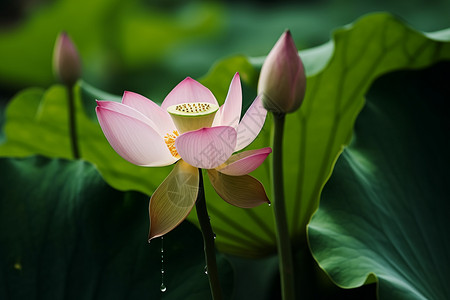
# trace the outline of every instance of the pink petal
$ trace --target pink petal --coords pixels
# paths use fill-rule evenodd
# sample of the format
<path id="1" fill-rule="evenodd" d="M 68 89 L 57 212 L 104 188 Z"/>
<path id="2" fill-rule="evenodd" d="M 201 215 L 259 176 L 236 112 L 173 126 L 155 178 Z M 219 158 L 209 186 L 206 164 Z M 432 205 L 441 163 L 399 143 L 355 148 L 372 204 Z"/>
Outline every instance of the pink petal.
<path id="1" fill-rule="evenodd" d="M 137 119 L 147 124 L 156 130 L 158 130 L 158 126 L 155 123 L 140 112 L 133 108 L 124 104 L 113 101 L 98 101 L 97 99 L 97 103 L 98 107 L 112 111 L 114 111 L 124 115 L 126 115 L 135 119 Z"/>
<path id="2" fill-rule="evenodd" d="M 268 199 L 263 186 L 259 181 L 250 175 L 238 176 L 231 176 L 218 172 L 215 170 L 208 170 L 208 175 L 213 186 L 219 196 L 228 203 L 241 208 L 250 208 L 255 207 L 264 203 L 270 203 L 269 199 Z"/>
<path id="3" fill-rule="evenodd" d="M 236 128 L 239 122 L 241 114 L 242 106 L 242 92 L 240 78 L 238 73 L 236 73 L 233 78 L 229 88 L 228 94 L 224 103 L 216 114 L 216 117 L 214 121 L 213 126 L 219 126 L 221 125 Z"/>
<path id="4" fill-rule="evenodd" d="M 217 101 L 214 96 L 209 89 L 205 87 L 201 84 L 193 79 L 188 77 L 181 82 L 167 95 L 162 104 L 161 108 L 166 111 L 169 106 L 182 103 L 199 102 L 205 102 L 214 104 L 218 105 Z"/>
<path id="5" fill-rule="evenodd" d="M 163 235 L 172 230 L 184 220 L 192 209 L 195 203 L 198 193 L 199 177 L 199 173 L 198 169 L 191 166 L 181 159 L 175 166 L 173 170 L 156 190 L 153 194 L 150 200 L 149 207 L 150 226 L 149 233 L 149 240 Z"/>
<path id="6" fill-rule="evenodd" d="M 247 146 L 254 140 L 261 130 L 264 124 L 267 113 L 267 111 L 262 105 L 261 98 L 258 96 L 254 101 L 247 111 L 239 124 L 237 128 L 237 143 L 235 151 L 239 151 Z"/>
<path id="7" fill-rule="evenodd" d="M 102 129 L 107 139 L 116 152 L 131 163 L 144 166 L 163 166 L 173 164 L 177 159 L 173 157 L 164 141 L 156 130 L 147 123 L 139 119 L 123 113 L 105 108 L 103 105 L 96 107 L 97 116 Z"/>
<path id="8" fill-rule="evenodd" d="M 273 150 L 269 147 L 259 149 L 246 151 L 231 156 L 229 160 L 223 164 L 226 166 L 217 168 L 215 169 L 222 173 L 233 176 L 240 176 L 248 174 L 253 171 L 263 163 L 266 158 Z"/>
<path id="9" fill-rule="evenodd" d="M 226 126 L 217 126 L 219 127 L 203 128 L 197 130 L 184 133 L 177 138 L 175 142 L 175 146 L 181 158 L 193 166 L 200 168 L 209 169 L 215 168 L 225 162 L 230 157 L 234 150 L 236 143 L 236 132 L 234 128 Z"/>
<path id="10" fill-rule="evenodd" d="M 161 135 L 163 136 L 168 133 L 172 133 L 176 128 L 169 114 L 158 105 L 149 99 L 143 96 L 133 92 L 125 91 L 122 99 L 122 103 L 126 105 L 135 109 L 143 114 L 157 125 Z"/>

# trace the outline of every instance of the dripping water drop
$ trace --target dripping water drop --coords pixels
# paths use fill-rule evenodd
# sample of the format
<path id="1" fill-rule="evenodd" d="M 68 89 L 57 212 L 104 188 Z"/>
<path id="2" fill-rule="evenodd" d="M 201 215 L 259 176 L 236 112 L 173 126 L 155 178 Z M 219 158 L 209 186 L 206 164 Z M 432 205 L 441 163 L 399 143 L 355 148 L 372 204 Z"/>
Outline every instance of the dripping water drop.
<path id="1" fill-rule="evenodd" d="M 161 283 L 160 290 L 161 292 L 165 292 L 167 289 L 164 283 L 164 272 L 165 274 L 164 267 L 164 252 L 163 237 L 161 237 L 161 251 L 160 249 L 161 255 Z"/>
<path id="2" fill-rule="evenodd" d="M 271 205 L 271 203 L 268 203 L 269 208 Z"/>
<path id="3" fill-rule="evenodd" d="M 216 238 L 216 234 L 214 232 L 213 235 L 214 241 Z"/>
<path id="4" fill-rule="evenodd" d="M 205 266 L 204 269 L 204 273 L 207 274 L 208 274 L 207 266 Z"/>

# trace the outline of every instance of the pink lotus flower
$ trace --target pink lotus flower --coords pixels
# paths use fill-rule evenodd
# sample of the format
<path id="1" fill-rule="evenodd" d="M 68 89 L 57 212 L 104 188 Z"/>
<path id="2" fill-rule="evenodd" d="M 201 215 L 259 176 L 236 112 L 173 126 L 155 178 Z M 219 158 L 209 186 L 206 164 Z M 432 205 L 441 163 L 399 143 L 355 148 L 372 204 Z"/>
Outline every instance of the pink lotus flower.
<path id="1" fill-rule="evenodd" d="M 246 151 L 231 155 L 247 146 L 256 138 L 264 123 L 267 112 L 262 106 L 260 98 L 256 98 L 241 120 L 242 94 L 239 75 L 237 73 L 231 82 L 225 102 L 220 108 L 216 99 L 209 89 L 189 77 L 177 85 L 166 97 L 160 107 L 149 99 L 132 92 L 125 92 L 121 103 L 110 101 L 98 101 L 96 110 L 99 122 L 106 137 L 116 152 L 131 163 L 142 166 L 164 166 L 176 163 L 173 170 L 152 195 L 149 206 L 150 224 L 149 239 L 161 236 L 173 229 L 185 219 L 195 204 L 199 188 L 199 173 L 198 168 L 207 169 L 208 175 L 215 190 L 226 202 L 239 207 L 250 208 L 269 202 L 262 184 L 256 179 L 248 174 L 257 168 L 271 152 L 271 148 Z"/>

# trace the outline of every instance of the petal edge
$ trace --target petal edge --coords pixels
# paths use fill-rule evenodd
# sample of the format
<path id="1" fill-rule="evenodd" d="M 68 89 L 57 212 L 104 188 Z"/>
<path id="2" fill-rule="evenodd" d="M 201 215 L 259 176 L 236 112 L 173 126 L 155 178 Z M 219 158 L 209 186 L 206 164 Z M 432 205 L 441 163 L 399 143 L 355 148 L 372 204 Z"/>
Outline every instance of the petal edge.
<path id="1" fill-rule="evenodd" d="M 267 110 L 263 107 L 262 102 L 259 95 L 254 101 L 245 114 L 242 119 L 237 128 L 237 142 L 236 146 L 235 151 L 241 150 L 250 144 L 254 140 L 261 130 L 264 124 L 267 114 Z"/>
<path id="2" fill-rule="evenodd" d="M 224 174 L 232 176 L 240 176 L 248 174 L 253 171 L 261 165 L 267 157 L 273 150 L 269 147 L 265 148 L 245 151 L 237 154 L 232 155 L 228 161 L 223 165 L 215 169 Z"/>

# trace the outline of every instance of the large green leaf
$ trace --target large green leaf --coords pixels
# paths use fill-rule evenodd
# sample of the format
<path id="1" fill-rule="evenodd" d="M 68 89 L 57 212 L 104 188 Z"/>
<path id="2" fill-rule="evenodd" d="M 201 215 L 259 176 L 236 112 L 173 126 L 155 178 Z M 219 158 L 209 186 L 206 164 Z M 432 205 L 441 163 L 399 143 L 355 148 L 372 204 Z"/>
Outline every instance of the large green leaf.
<path id="1" fill-rule="evenodd" d="M 450 190 L 448 173 L 450 147 L 449 140 L 450 124 L 447 107 L 450 94 L 448 83 L 450 63 L 443 63 L 435 67 L 422 71 L 401 72 L 384 76 L 373 85 L 373 92 L 368 94 L 368 103 L 359 116 L 355 126 L 355 135 L 352 143 L 339 158 L 331 178 L 324 188 L 321 204 L 308 227 L 308 234 L 312 252 L 320 264 L 338 285 L 348 288 L 359 286 L 368 281 L 378 280 L 379 298 L 384 299 L 450 299 L 450 289 L 447 281 L 450 276 L 449 196 Z"/>
<path id="2" fill-rule="evenodd" d="M 397 19 L 387 14 L 374 14 L 361 19 L 352 25 L 336 31 L 333 36 L 333 44 L 329 44 L 310 50 L 303 56 L 308 76 L 306 97 L 300 111 L 287 116 L 284 147 L 284 172 L 288 218 L 288 223 L 296 242 L 304 241 L 306 226 L 312 213 L 317 209 L 321 189 L 329 176 L 335 161 L 343 146 L 349 142 L 352 132 L 354 121 L 364 104 L 364 95 L 376 77 L 393 70 L 404 68 L 417 68 L 426 66 L 443 59 L 450 59 L 450 43 L 433 40 L 407 26 Z M 212 223 L 218 234 L 217 242 L 222 251 L 249 256 L 262 255 L 275 249 L 272 209 L 265 206 L 249 210 L 235 208 L 213 198 L 217 198 L 209 184 L 206 188 Z M 250 147 L 259 148 L 269 145 L 269 133 L 272 122 L 269 117 L 260 136 Z M 252 174 L 262 181 L 270 194 L 268 161 Z M 218 65 L 219 75 L 213 70 L 205 82 L 213 82 L 215 77 L 223 76 L 224 71 L 231 68 Z M 440 33 L 439 39 L 449 38 L 449 31 Z M 262 60 L 252 59 L 256 69 Z M 246 61 L 241 62 L 237 67 L 246 69 Z M 223 96 L 226 91 L 222 89 L 215 93 Z M 256 84 L 250 80 L 256 77 L 249 73 L 250 84 Z M 223 64 L 228 65 L 231 60 L 225 60 Z M 190 217 L 191 221 L 195 222 L 194 218 Z"/>
<path id="3" fill-rule="evenodd" d="M 286 190 L 289 224 L 293 236 L 299 244 L 304 241 L 306 225 L 318 205 L 320 192 L 331 171 L 333 164 L 343 145 L 349 142 L 355 118 L 364 104 L 363 96 L 374 79 L 381 74 L 401 68 L 417 68 L 426 66 L 443 59 L 450 59 L 450 43 L 437 41 L 411 29 L 395 18 L 386 14 L 375 14 L 361 19 L 352 25 L 336 31 L 333 36 L 333 42 L 301 53 L 308 73 L 308 86 L 304 104 L 298 112 L 287 117 L 285 143 L 284 147 Z M 0 156 L 24 156 L 36 153 L 51 156 L 70 158 L 70 152 L 67 126 L 65 92 L 62 87 L 56 86 L 46 91 L 32 89 L 19 94 L 7 109 L 5 131 L 6 141 L 0 148 Z M 207 200 L 213 226 L 217 236 L 216 243 L 222 251 L 243 256 L 262 256 L 276 251 L 271 207 L 265 206 L 246 210 L 233 207 L 221 200 L 206 180 Z M 103 136 L 97 123 L 90 121 L 79 107 L 78 114 L 81 150 L 83 158 L 95 164 L 108 183 L 119 190 L 137 190 L 150 195 L 168 173 L 170 168 L 144 168 L 131 165 L 114 153 Z M 221 102 L 225 97 L 227 88 L 234 72 L 239 71 L 247 84 L 243 91 L 246 98 L 244 108 L 254 98 L 257 75 L 262 59 L 248 59 L 244 57 L 234 57 L 219 63 L 204 80 Z M 270 116 L 260 135 L 250 148 L 259 148 L 269 146 Z M 269 195 L 269 163 L 265 162 L 253 175 L 263 182 Z M 196 223 L 196 216 L 192 214 L 189 219 Z"/>
<path id="4" fill-rule="evenodd" d="M 7 299 L 175 299 L 210 299 L 208 279 L 204 272 L 203 242 L 200 232 L 188 222 L 164 238 L 164 280 L 167 290 L 164 294 L 160 292 L 161 276 L 161 243 L 158 239 L 149 245 L 146 238 L 148 231 L 148 196 L 134 192 L 119 192 L 108 186 L 91 164 L 81 161 L 52 160 L 40 157 L 32 157 L 24 159 L 0 158 L 0 257 L 0 299 Z M 219 265 L 223 284 L 227 297 L 231 296 L 233 275 L 229 264 L 223 257 L 219 257 Z"/>

